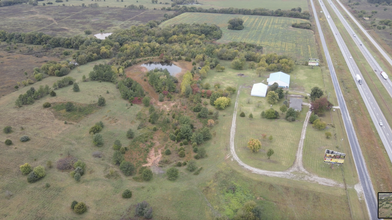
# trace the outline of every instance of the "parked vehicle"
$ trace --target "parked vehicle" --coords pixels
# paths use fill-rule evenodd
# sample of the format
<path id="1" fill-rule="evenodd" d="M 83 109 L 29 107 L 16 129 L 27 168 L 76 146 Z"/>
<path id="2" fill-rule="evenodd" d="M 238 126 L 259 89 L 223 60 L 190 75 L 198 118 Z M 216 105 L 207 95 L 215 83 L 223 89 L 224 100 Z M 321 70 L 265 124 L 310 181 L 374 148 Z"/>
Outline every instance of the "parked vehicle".
<path id="1" fill-rule="evenodd" d="M 388 78 L 388 76 L 385 72 L 381 71 L 380 73 L 385 80 L 389 79 Z"/>
<path id="2" fill-rule="evenodd" d="M 362 80 L 359 74 L 356 74 L 356 81 L 361 85 L 362 84 Z"/>

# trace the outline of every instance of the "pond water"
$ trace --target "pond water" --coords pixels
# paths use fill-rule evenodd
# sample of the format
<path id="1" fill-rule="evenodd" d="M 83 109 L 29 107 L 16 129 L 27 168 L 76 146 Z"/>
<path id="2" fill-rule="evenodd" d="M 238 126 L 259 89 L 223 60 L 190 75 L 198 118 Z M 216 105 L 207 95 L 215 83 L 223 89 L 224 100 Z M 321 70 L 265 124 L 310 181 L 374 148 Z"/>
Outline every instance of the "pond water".
<path id="1" fill-rule="evenodd" d="M 143 67 L 145 67 L 149 70 L 148 71 L 156 69 L 167 69 L 170 74 L 170 75 L 174 76 L 179 73 L 180 73 L 182 69 L 174 64 L 170 63 L 162 62 L 151 62 L 140 65 Z"/>

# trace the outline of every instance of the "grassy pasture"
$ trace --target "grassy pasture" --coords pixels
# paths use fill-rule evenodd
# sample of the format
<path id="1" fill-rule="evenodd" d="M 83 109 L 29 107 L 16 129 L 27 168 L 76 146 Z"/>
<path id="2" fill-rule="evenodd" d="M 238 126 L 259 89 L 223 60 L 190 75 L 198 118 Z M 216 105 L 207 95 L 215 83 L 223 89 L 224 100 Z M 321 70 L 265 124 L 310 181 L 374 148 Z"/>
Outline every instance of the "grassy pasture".
<path id="1" fill-rule="evenodd" d="M 245 8 L 249 9 L 258 8 L 267 8 L 273 10 L 280 9 L 284 10 L 288 10 L 294 8 L 301 7 L 303 11 L 308 10 L 308 6 L 306 1 L 297 0 L 287 1 L 282 0 L 276 1 L 270 0 L 261 2 L 256 0 L 234 1 L 236 0 L 197 0 L 201 4 L 193 5 L 195 7 L 210 8 L 227 8 L 231 7 L 236 8 Z M 61 6 L 64 4 L 67 6 L 80 6 L 84 3 L 87 5 L 89 4 L 96 3 L 101 7 L 118 7 L 122 8 L 132 4 L 137 5 L 142 5 L 150 9 L 159 9 L 163 7 L 171 7 L 172 1 L 168 0 L 162 0 L 158 1 L 158 4 L 152 4 L 150 0 L 125 0 L 123 1 L 111 0 L 88 2 L 82 2 L 78 0 L 70 0 L 63 2 L 55 3 L 57 2 L 53 1 L 53 6 Z M 47 0 L 38 3 L 41 5 L 50 1 L 51 0 Z M 192 5 L 188 5 L 186 6 L 191 7 Z"/>
<path id="2" fill-rule="evenodd" d="M 289 55 L 299 62 L 304 62 L 308 60 L 308 58 L 317 57 L 315 41 L 313 31 L 301 29 L 292 28 L 290 24 L 297 22 L 303 22 L 306 20 L 299 19 L 263 16 L 239 15 L 216 14 L 202 13 L 184 13 L 180 15 L 162 23 L 161 26 L 166 26 L 181 23 L 210 23 L 218 25 L 221 29 L 223 33 L 222 38 L 217 41 L 218 43 L 239 42 L 244 42 L 262 45 L 264 53 L 273 53 Z M 230 30 L 227 29 L 228 21 L 232 18 L 237 18 L 235 17 L 243 18 L 245 27 L 242 31 Z"/>
<path id="3" fill-rule="evenodd" d="M 173 13 L 159 10 L 130 10 L 122 8 L 97 8 L 75 7 L 48 7 L 38 6 L 34 7 L 29 5 L 17 5 L 13 6 L 0 8 L 0 19 L 2 22 L 0 29 L 12 32 L 30 32 L 35 31 L 57 36 L 64 36 L 85 35 L 84 30 L 91 30 L 93 34 L 100 33 L 101 28 L 105 32 L 112 32 L 118 29 L 127 29 L 134 25 L 146 23 L 151 20 L 159 20 L 163 19 L 163 15 Z M 82 1 L 76 1 L 81 5 Z"/>

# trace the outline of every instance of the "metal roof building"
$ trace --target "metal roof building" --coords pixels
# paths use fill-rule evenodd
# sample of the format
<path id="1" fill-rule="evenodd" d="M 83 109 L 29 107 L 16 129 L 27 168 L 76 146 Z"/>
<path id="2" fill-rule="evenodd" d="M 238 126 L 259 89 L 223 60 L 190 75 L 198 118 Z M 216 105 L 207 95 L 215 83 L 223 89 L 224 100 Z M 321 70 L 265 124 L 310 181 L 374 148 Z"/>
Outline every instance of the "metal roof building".
<path id="1" fill-rule="evenodd" d="M 283 72 L 274 72 L 276 73 L 271 73 L 269 78 L 267 80 L 269 86 L 270 86 L 276 82 L 279 86 L 279 87 L 288 88 L 289 88 L 290 82 L 290 75 L 287 74 Z"/>
<path id="2" fill-rule="evenodd" d="M 268 89 L 268 86 L 262 83 L 257 83 L 253 85 L 251 92 L 251 96 L 264 97 L 265 97 Z"/>

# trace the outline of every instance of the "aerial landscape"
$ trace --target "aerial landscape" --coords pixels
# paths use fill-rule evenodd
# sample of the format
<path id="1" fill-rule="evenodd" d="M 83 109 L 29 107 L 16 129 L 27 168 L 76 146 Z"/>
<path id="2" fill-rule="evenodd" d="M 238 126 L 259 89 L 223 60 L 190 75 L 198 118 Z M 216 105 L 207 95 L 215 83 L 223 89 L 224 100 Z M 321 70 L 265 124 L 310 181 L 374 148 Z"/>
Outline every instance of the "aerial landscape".
<path id="1" fill-rule="evenodd" d="M 392 131 L 390 125 L 392 121 L 392 0 L 386 0 L 242 0 L 28 0 L 0 0 L 0 161 L 0 219 L 115 219 L 119 220 L 166 219 L 246 220 L 283 219 L 392 219 Z"/>

